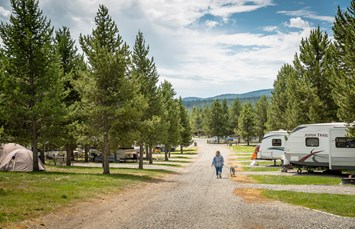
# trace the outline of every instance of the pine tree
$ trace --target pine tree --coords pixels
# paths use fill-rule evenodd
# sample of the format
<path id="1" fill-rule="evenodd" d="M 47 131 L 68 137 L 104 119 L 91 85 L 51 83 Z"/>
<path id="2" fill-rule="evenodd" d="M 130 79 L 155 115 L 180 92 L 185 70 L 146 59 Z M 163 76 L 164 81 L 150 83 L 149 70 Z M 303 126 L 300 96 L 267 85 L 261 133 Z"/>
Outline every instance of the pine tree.
<path id="1" fill-rule="evenodd" d="M 191 130 L 193 134 L 198 136 L 199 138 L 203 132 L 203 109 L 201 108 L 193 107 L 191 112 L 190 121 Z"/>
<path id="2" fill-rule="evenodd" d="M 90 65 L 89 74 L 82 76 L 80 89 L 85 111 L 88 117 L 87 124 L 92 132 L 96 134 L 98 140 L 99 138 L 103 149 L 103 174 L 109 174 L 109 156 L 112 148 L 120 143 L 129 145 L 127 136 L 130 136 L 130 131 L 133 131 L 141 117 L 142 110 L 146 105 L 142 97 L 133 83 L 128 77 L 128 69 L 130 62 L 130 53 L 127 44 L 123 42 L 116 24 L 108 14 L 108 9 L 104 6 L 100 4 L 95 20 L 96 28 L 93 30 L 91 35 L 84 36 L 80 35 L 80 42 L 82 49 L 86 55 Z M 131 143 L 134 143 L 132 138 Z"/>
<path id="3" fill-rule="evenodd" d="M 222 137 L 225 135 L 225 131 L 227 126 L 227 123 L 225 119 L 225 114 L 223 110 L 223 106 L 218 100 L 214 100 L 214 101 L 210 108 L 210 115 L 208 124 L 209 130 L 209 134 L 217 137 L 217 142 L 220 143 L 220 137 Z"/>
<path id="4" fill-rule="evenodd" d="M 32 0 L 11 0 L 12 12 L 8 25 L 2 22 L 0 26 L 0 36 L 3 42 L 3 52 L 6 59 L 5 71 L 0 82 L 4 85 L 1 102 L 4 110 L 5 118 L 5 130 L 7 134 L 16 137 L 16 141 L 26 145 L 31 144 L 33 153 L 33 170 L 38 172 L 38 144 L 42 140 L 45 133 L 52 130 L 52 125 L 56 127 L 63 114 L 63 107 L 61 100 L 63 86 L 60 80 L 60 71 L 57 63 L 59 62 L 53 50 L 52 38 L 53 30 L 50 23 L 39 8 L 38 1 Z"/>
<path id="5" fill-rule="evenodd" d="M 336 57 L 334 67 L 332 72 L 334 84 L 334 90 L 332 90 L 333 97 L 336 103 L 339 107 L 337 114 L 339 119 L 348 123 L 349 125 L 349 133 L 351 136 L 355 136 L 355 126 L 350 124 L 355 121 L 355 77 L 355 45 L 354 47 L 355 39 L 355 0 L 352 0 L 346 12 L 342 12 L 338 6 L 338 10 L 333 27 L 334 37 L 335 38 L 334 45 L 335 50 L 334 54 Z"/>
<path id="6" fill-rule="evenodd" d="M 261 141 L 266 130 L 267 115 L 268 105 L 269 107 L 268 101 L 266 95 L 262 96 L 256 104 L 255 107 L 255 133 L 258 138 L 259 136 L 259 141 Z"/>
<path id="7" fill-rule="evenodd" d="M 139 89 L 141 94 L 145 97 L 148 103 L 148 107 L 145 111 L 139 126 L 140 128 L 141 137 L 138 141 L 141 146 L 141 150 L 144 143 L 148 145 L 151 148 L 160 141 L 160 137 L 159 133 L 160 125 L 160 117 L 162 113 L 161 104 L 161 99 L 158 93 L 158 89 L 157 85 L 159 78 L 156 67 L 154 62 L 154 58 L 148 58 L 149 50 L 149 46 L 146 46 L 144 38 L 143 33 L 139 31 L 136 37 L 135 44 L 133 48 L 132 59 L 132 73 L 131 75 L 136 84 L 139 85 Z M 149 159 L 150 164 L 153 164 L 151 152 L 152 151 L 148 150 L 147 155 Z M 139 163 L 139 168 L 143 168 L 143 157 L 141 157 Z"/>
<path id="8" fill-rule="evenodd" d="M 288 97 L 286 91 L 287 86 L 288 88 L 287 81 L 288 77 L 293 77 L 296 73 L 293 67 L 288 64 L 284 64 L 279 71 L 277 75 L 277 79 L 274 82 L 274 87 L 269 108 L 267 112 L 267 122 L 266 124 L 267 130 L 271 131 L 272 130 L 287 129 L 286 111 L 288 102 Z"/>
<path id="9" fill-rule="evenodd" d="M 255 136 L 255 123 L 254 110 L 251 104 L 249 103 L 243 105 L 238 121 L 238 129 L 237 133 L 247 142 L 247 145 L 249 145 L 251 140 L 251 138 Z"/>
<path id="10" fill-rule="evenodd" d="M 225 100 L 224 98 L 222 101 L 222 114 L 223 114 L 221 118 L 223 119 L 221 121 L 223 124 L 222 136 L 226 136 L 225 137 L 231 134 L 232 134 L 229 129 L 229 109 L 226 98 Z"/>
<path id="11" fill-rule="evenodd" d="M 181 155 L 183 152 L 183 147 L 185 146 L 189 146 L 192 140 L 191 125 L 190 127 L 188 112 L 187 114 L 187 110 L 182 101 L 181 96 L 178 101 L 179 108 L 180 126 L 181 126 L 180 133 L 180 140 L 179 145 L 180 143 L 180 147 Z"/>
<path id="12" fill-rule="evenodd" d="M 230 134 L 236 133 L 235 132 L 238 127 L 238 120 L 242 107 L 241 103 L 239 99 L 235 99 L 233 102 L 231 107 L 229 111 L 229 130 Z"/>
<path id="13" fill-rule="evenodd" d="M 60 60 L 60 65 L 63 72 L 63 79 L 66 93 L 63 99 L 66 109 L 66 114 L 62 121 L 61 126 L 62 131 L 56 131 L 57 136 L 59 134 L 63 137 L 66 148 L 67 154 L 67 158 L 66 165 L 69 166 L 71 165 L 71 160 L 76 143 L 75 133 L 76 131 L 76 125 L 75 125 L 78 120 L 77 103 L 81 102 L 80 101 L 80 97 L 78 91 L 75 89 L 73 84 L 75 80 L 77 80 L 80 69 L 80 67 L 84 64 L 80 64 L 81 59 L 77 52 L 77 49 L 75 45 L 75 41 L 71 37 L 69 28 L 64 26 L 63 28 L 58 30 L 55 35 L 55 40 L 56 50 L 59 56 Z"/>
<path id="14" fill-rule="evenodd" d="M 165 80 L 160 86 L 159 90 L 162 98 L 163 105 L 162 105 L 164 113 L 163 112 L 162 121 L 163 125 L 161 130 L 162 142 L 165 146 L 165 160 L 168 161 L 168 156 L 172 147 L 179 144 L 180 140 L 180 119 L 179 114 L 178 103 L 174 97 L 176 94 L 173 88 L 171 83 Z"/>
<path id="15" fill-rule="evenodd" d="M 301 40 L 299 59 L 304 72 L 300 77 L 309 82 L 311 89 L 309 92 L 314 92 L 313 98 L 319 98 L 320 104 L 316 104 L 316 101 L 311 101 L 310 106 L 314 105 L 313 109 L 318 113 L 317 122 L 329 122 L 337 120 L 336 113 L 337 107 L 332 97 L 330 92 L 332 88 L 331 85 L 331 59 L 329 50 L 330 44 L 327 33 L 322 33 L 319 27 L 316 29 L 312 30 L 308 38 Z M 318 108 L 322 108 L 319 111 Z"/>

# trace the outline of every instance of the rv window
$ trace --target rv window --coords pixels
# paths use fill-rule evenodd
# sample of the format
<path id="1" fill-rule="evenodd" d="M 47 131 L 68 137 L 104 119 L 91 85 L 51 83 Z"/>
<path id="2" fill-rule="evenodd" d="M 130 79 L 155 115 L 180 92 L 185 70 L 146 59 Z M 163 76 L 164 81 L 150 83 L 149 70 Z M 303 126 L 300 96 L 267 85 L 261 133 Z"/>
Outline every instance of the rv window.
<path id="1" fill-rule="evenodd" d="M 309 147 L 318 147 L 319 145 L 319 139 L 317 138 L 306 138 L 306 146 Z"/>
<path id="2" fill-rule="evenodd" d="M 282 143 L 281 139 L 272 139 L 272 146 L 281 146 L 282 144 Z"/>
<path id="3" fill-rule="evenodd" d="M 355 138 L 338 137 L 335 140 L 335 144 L 337 148 L 355 148 Z"/>

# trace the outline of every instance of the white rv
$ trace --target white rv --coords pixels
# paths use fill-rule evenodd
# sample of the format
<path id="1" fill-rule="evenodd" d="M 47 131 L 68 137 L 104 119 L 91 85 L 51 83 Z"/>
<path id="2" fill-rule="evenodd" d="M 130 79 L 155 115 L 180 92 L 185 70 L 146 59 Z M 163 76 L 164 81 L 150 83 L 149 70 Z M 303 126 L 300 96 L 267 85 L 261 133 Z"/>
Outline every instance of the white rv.
<path id="1" fill-rule="evenodd" d="M 274 164 L 276 164 L 276 160 L 282 160 L 282 155 L 284 154 L 284 150 L 286 138 L 287 134 L 288 135 L 287 131 L 283 130 L 278 130 L 280 131 L 272 131 L 265 134 L 262 140 L 260 145 L 259 150 L 255 159 L 258 160 L 274 160 Z"/>
<path id="2" fill-rule="evenodd" d="M 285 148 L 285 158 L 294 167 L 299 168 L 297 172 L 301 174 L 303 168 L 310 170 L 317 168 L 328 170 L 355 170 L 355 138 L 346 137 L 346 123 L 322 123 L 320 124 L 315 124 L 301 125 L 295 128 L 288 137 Z"/>

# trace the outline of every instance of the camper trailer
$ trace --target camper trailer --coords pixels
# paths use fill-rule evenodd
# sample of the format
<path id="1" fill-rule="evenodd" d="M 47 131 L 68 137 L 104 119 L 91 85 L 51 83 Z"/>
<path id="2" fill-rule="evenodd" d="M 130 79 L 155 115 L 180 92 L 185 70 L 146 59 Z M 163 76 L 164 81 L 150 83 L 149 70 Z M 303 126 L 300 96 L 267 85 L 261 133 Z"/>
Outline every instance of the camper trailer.
<path id="1" fill-rule="evenodd" d="M 291 166 L 298 168 L 298 173 L 302 173 L 302 169 L 306 169 L 308 172 L 318 168 L 325 170 L 355 170 L 355 138 L 346 137 L 346 123 L 322 123 L 320 124 L 315 124 L 301 125 L 295 128 L 288 137 L 285 148 L 285 157 Z"/>
<path id="2" fill-rule="evenodd" d="M 255 159 L 258 160 L 274 160 L 274 164 L 276 165 L 276 160 L 282 160 L 282 156 L 284 153 L 284 149 L 287 133 L 288 135 L 287 131 L 283 130 L 278 130 L 280 131 L 272 131 L 265 134 L 262 140 L 258 151 Z"/>

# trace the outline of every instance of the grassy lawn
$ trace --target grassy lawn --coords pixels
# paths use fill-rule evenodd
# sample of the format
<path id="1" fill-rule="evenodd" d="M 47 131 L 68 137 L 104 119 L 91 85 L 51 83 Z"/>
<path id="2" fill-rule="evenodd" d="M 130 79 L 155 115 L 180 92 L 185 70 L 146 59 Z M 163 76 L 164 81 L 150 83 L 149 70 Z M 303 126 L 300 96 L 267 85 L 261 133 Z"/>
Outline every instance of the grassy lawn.
<path id="1" fill-rule="evenodd" d="M 231 145 L 232 150 L 236 152 L 247 152 L 252 154 L 254 152 L 255 146 L 255 145 L 248 146 L 244 145 L 233 145 L 232 147 Z"/>
<path id="2" fill-rule="evenodd" d="M 294 205 L 302 206 L 323 211 L 334 214 L 344 216 L 351 217 L 355 217 L 355 196 L 351 195 L 322 194 L 312 193 L 305 193 L 286 191 L 263 190 L 263 195 L 268 198 L 276 200 L 280 200 Z"/>
<path id="3" fill-rule="evenodd" d="M 278 167 L 242 167 L 243 169 L 243 171 L 248 172 L 265 172 L 280 171 L 280 168 Z"/>
<path id="4" fill-rule="evenodd" d="M 41 172 L 22 173 L 10 172 L 0 172 L 0 227 L 6 223 L 17 222 L 38 216 L 51 211 L 58 207 L 64 206 L 70 203 L 119 191 L 129 186 L 143 182 L 147 182 L 155 180 L 170 172 L 162 170 L 149 170 L 127 169 L 110 168 L 111 175 L 106 175 L 102 174 L 102 168 L 76 167 L 60 167 L 46 166 L 47 172 Z"/>
<path id="5" fill-rule="evenodd" d="M 189 149 L 184 149 L 183 154 L 181 154 L 180 150 L 176 150 L 175 152 L 171 152 L 171 156 L 173 157 L 175 155 L 196 155 L 198 154 L 197 149 L 193 148 L 187 148 Z M 164 154 L 163 152 L 162 154 Z"/>
<path id="6" fill-rule="evenodd" d="M 294 185 L 308 185 L 312 184 L 317 185 L 337 185 L 341 182 L 340 178 L 332 177 L 310 176 L 287 176 L 255 175 L 249 175 L 250 177 L 258 183 L 267 184 L 273 184 Z"/>

